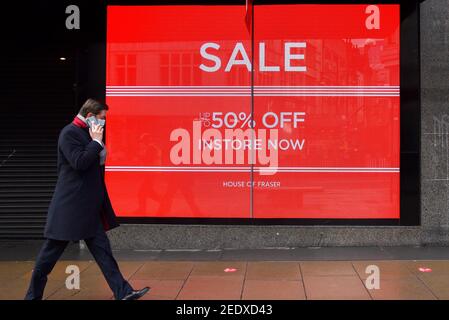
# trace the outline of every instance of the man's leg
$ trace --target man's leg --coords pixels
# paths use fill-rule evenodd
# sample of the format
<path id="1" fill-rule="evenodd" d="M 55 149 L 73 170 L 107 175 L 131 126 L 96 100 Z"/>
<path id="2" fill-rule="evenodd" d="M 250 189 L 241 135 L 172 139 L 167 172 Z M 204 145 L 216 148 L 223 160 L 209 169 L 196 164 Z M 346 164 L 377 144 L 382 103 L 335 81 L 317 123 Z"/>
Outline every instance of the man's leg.
<path id="1" fill-rule="evenodd" d="M 68 241 L 64 241 L 49 239 L 47 239 L 44 243 L 36 260 L 35 266 L 33 271 L 31 280 L 30 285 L 25 297 L 25 300 L 41 300 L 43 296 L 44 289 L 47 282 L 47 276 L 53 269 L 56 263 L 69 243 Z"/>
<path id="2" fill-rule="evenodd" d="M 113 292 L 115 299 L 121 299 L 132 292 L 134 290 L 129 283 L 125 280 L 120 271 L 117 263 L 113 256 L 109 240 L 101 225 L 94 238 L 85 239 L 85 241 L 87 246 L 100 268 L 109 286 Z"/>

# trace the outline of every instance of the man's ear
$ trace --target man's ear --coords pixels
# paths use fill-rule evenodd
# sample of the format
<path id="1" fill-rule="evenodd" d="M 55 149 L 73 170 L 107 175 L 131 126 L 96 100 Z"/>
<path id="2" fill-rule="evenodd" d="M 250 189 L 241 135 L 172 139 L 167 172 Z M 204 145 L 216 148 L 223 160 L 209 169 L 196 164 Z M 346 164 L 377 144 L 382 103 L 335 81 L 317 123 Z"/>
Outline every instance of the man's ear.
<path id="1" fill-rule="evenodd" d="M 94 116 L 94 114 L 90 112 L 86 115 L 85 119 L 86 117 L 86 119 L 92 117 L 90 116 Z"/>

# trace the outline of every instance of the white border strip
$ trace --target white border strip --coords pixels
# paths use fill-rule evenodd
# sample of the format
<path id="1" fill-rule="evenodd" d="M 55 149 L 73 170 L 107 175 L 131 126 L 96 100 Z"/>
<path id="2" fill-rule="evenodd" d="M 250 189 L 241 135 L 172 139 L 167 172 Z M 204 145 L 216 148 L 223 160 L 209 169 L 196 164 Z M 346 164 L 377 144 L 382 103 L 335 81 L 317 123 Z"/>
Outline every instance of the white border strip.
<path id="1" fill-rule="evenodd" d="M 185 89 L 196 88 L 221 88 L 225 89 L 232 88 L 230 89 L 237 88 L 241 88 L 245 89 L 247 88 L 251 89 L 251 86 L 210 86 L 204 85 L 206 86 L 107 86 L 106 89 L 113 89 L 115 88 L 120 89 L 127 88 L 125 89 L 140 88 L 148 89 L 155 88 L 181 88 Z M 390 89 L 400 89 L 400 86 L 254 86 L 254 88 L 269 88 L 267 89 L 274 88 L 338 88 L 359 88 Z"/>
<path id="2" fill-rule="evenodd" d="M 168 94 L 170 93 L 164 94 L 135 94 L 127 93 L 113 94 L 107 93 L 106 96 L 111 97 L 144 97 L 157 96 L 162 97 L 167 96 L 173 97 L 202 96 L 233 96 L 231 97 L 238 96 L 251 96 L 251 94 L 206 94 L 184 93 L 186 94 Z M 341 93 L 337 94 L 310 94 L 306 93 L 298 94 L 290 94 L 286 93 L 282 94 L 257 94 L 253 94 L 260 97 L 265 96 L 312 96 L 327 97 L 344 96 L 367 97 L 399 97 L 399 94 L 362 94 L 364 93 L 350 94 Z"/>
<path id="3" fill-rule="evenodd" d="M 350 96 L 364 96 L 385 97 L 389 96 L 400 97 L 400 86 L 254 86 L 254 96 Z M 251 86 L 106 86 L 106 96 L 201 96 L 251 96 Z"/>
<path id="4" fill-rule="evenodd" d="M 175 167 L 153 166 L 106 166 L 106 171 L 113 172 L 168 172 L 251 172 L 251 167 L 218 167 L 183 166 Z M 354 173 L 366 172 L 399 173 L 401 168 L 380 168 L 358 167 L 254 167 L 254 171 L 259 172 L 329 172 L 356 172 Z"/>

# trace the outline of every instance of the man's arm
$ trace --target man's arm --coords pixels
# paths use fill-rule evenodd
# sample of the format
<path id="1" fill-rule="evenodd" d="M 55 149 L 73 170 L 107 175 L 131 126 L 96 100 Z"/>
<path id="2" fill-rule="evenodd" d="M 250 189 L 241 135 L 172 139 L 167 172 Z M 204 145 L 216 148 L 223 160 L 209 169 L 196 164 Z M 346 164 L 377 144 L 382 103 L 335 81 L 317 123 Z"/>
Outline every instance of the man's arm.
<path id="1" fill-rule="evenodd" d="M 93 139 L 93 141 L 95 141 L 99 143 L 102 147 L 104 147 L 103 143 L 99 140 L 97 139 Z"/>
<path id="2" fill-rule="evenodd" d="M 99 161 L 99 154 L 104 147 L 97 141 L 91 140 L 88 145 L 83 145 L 72 133 L 66 132 L 61 136 L 60 141 L 60 148 L 65 157 L 74 170 L 83 171 L 88 169 L 95 161 Z"/>

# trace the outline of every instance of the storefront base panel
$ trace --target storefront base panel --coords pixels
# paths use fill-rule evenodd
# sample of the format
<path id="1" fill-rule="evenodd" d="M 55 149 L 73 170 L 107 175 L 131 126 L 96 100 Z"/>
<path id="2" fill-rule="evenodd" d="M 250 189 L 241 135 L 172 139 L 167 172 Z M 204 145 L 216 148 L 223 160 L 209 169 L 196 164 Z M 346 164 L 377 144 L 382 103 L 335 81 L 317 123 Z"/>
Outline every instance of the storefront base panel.
<path id="1" fill-rule="evenodd" d="M 187 226 L 173 225 L 139 225 L 127 224 L 108 233 L 114 249 L 156 250 L 165 249 L 198 249 L 202 250 L 225 249 L 249 249 L 272 248 L 352 246 L 418 246 L 449 245 L 449 227 L 426 229 L 419 227 L 346 227 L 262 226 L 221 226 L 213 225 L 207 226 L 191 225 Z"/>

